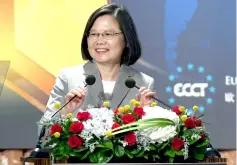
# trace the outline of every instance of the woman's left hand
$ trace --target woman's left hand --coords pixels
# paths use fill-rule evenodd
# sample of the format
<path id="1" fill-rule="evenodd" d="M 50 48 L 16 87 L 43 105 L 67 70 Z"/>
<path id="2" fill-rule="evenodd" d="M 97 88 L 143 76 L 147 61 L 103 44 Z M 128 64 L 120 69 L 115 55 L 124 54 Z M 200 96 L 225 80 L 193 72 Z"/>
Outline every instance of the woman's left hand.
<path id="1" fill-rule="evenodd" d="M 143 107 L 146 106 L 150 106 L 154 99 L 152 98 L 156 95 L 154 91 L 153 93 L 150 89 L 143 87 L 142 87 L 139 89 L 140 95 L 136 95 L 136 100 L 141 102 L 141 106 Z"/>

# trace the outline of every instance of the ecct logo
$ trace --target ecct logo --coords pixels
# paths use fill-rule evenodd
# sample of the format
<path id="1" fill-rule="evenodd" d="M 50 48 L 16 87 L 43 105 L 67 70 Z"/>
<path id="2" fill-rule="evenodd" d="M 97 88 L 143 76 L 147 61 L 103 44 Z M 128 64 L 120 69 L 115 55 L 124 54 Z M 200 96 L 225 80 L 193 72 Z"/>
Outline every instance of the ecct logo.
<path id="1" fill-rule="evenodd" d="M 193 83 L 195 84 L 188 83 L 182 84 L 184 83 L 178 83 L 174 85 L 174 89 L 173 91 L 176 96 L 181 97 L 185 96 L 186 97 L 205 97 L 205 91 L 208 86 L 208 83 Z"/>
<path id="2" fill-rule="evenodd" d="M 212 85 L 213 81 L 213 78 L 211 74 L 205 74 L 205 68 L 202 66 L 194 66 L 193 64 L 189 63 L 188 65 L 184 67 L 178 66 L 176 69 L 177 73 L 171 74 L 169 76 L 169 84 L 165 89 L 168 94 L 170 94 L 168 100 L 169 104 L 173 105 L 177 104 L 175 100 L 180 98 L 182 102 L 186 102 L 196 104 L 196 100 L 194 99 L 199 99 L 199 111 L 202 112 L 204 111 L 205 107 L 204 105 L 208 105 L 212 104 L 213 101 L 212 96 L 214 95 L 216 88 Z M 190 82 L 185 82 L 188 80 L 184 80 L 186 76 L 185 75 L 187 72 L 190 76 L 190 72 L 193 76 Z M 192 112 L 192 107 L 185 107 L 191 110 Z"/>

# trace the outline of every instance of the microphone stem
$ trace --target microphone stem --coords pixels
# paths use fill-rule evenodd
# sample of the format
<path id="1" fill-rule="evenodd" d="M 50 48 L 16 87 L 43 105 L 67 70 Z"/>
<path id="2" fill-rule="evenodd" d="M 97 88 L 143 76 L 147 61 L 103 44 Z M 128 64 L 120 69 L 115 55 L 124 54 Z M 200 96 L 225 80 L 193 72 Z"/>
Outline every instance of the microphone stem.
<path id="1" fill-rule="evenodd" d="M 152 98 L 164 105 L 170 109 L 172 109 L 172 107 L 164 102 L 155 97 L 151 96 Z M 139 89 L 141 89 L 139 87 L 135 85 L 136 88 Z"/>
<path id="2" fill-rule="evenodd" d="M 52 118 L 59 112 L 69 103 L 78 96 L 76 95 L 74 96 L 67 102 L 57 111 L 53 114 L 51 118 Z"/>
<path id="3" fill-rule="evenodd" d="M 52 118 L 66 106 L 67 106 L 67 104 L 71 102 L 71 101 L 77 97 L 77 95 L 74 96 L 67 102 L 59 109 L 53 114 L 51 118 Z M 83 87 L 85 88 L 88 84 L 87 84 Z"/>
<path id="4" fill-rule="evenodd" d="M 167 104 L 155 97 L 151 97 L 154 99 L 167 107 L 171 109 L 173 108 L 171 106 Z"/>

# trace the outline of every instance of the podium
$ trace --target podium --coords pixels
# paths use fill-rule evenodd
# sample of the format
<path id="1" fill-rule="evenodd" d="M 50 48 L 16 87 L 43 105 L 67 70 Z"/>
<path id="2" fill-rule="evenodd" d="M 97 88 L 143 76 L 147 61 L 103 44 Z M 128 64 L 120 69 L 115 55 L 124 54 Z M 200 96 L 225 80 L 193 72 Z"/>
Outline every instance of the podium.
<path id="1" fill-rule="evenodd" d="M 227 165 L 227 159 L 225 158 L 207 158 L 202 161 L 200 161 L 195 163 L 191 162 L 193 163 L 120 163 L 118 164 L 120 165 L 124 165 L 128 164 L 137 165 L 147 164 L 154 165 L 167 165 L 171 164 L 176 165 L 187 165 L 191 164 L 202 165 Z M 22 157 L 21 160 L 23 162 L 35 163 L 33 164 L 36 165 L 60 165 L 66 164 L 70 165 L 66 160 L 57 161 L 54 163 L 51 162 L 50 158 L 26 158 Z M 70 164 L 72 165 L 79 164 L 85 164 L 86 163 L 72 163 Z M 113 164 L 117 164 L 119 163 L 110 163 Z M 95 163 L 89 163 L 91 164 L 97 164 Z M 108 164 L 110 164 L 109 162 Z"/>

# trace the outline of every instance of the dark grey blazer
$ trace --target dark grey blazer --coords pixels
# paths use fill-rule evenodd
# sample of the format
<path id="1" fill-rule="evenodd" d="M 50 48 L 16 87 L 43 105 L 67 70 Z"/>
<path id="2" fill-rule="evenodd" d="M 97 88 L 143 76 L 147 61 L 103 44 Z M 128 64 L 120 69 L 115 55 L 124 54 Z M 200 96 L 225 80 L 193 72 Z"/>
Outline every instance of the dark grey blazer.
<path id="1" fill-rule="evenodd" d="M 46 112 L 55 112 L 53 107 L 55 102 L 59 101 L 62 104 L 64 104 L 64 98 L 67 93 L 72 89 L 78 87 L 84 87 L 85 83 L 85 79 L 87 75 L 93 75 L 96 77 L 96 81 L 94 85 L 87 86 L 87 91 L 84 103 L 80 108 L 85 109 L 89 106 L 88 105 L 100 106 L 104 100 L 103 99 L 103 87 L 102 82 L 99 71 L 94 63 L 89 61 L 85 64 L 73 67 L 67 68 L 62 69 L 51 92 L 46 108 Z M 139 72 L 132 68 L 126 65 L 122 65 L 113 91 L 112 98 L 110 101 L 110 105 L 113 109 L 124 105 L 129 104 L 131 99 L 135 98 L 135 95 L 139 93 L 138 89 L 134 88 L 130 89 L 125 86 L 125 82 L 126 78 L 131 77 L 135 80 L 138 87 L 146 87 L 153 91 L 154 91 L 154 79 L 146 74 Z"/>

